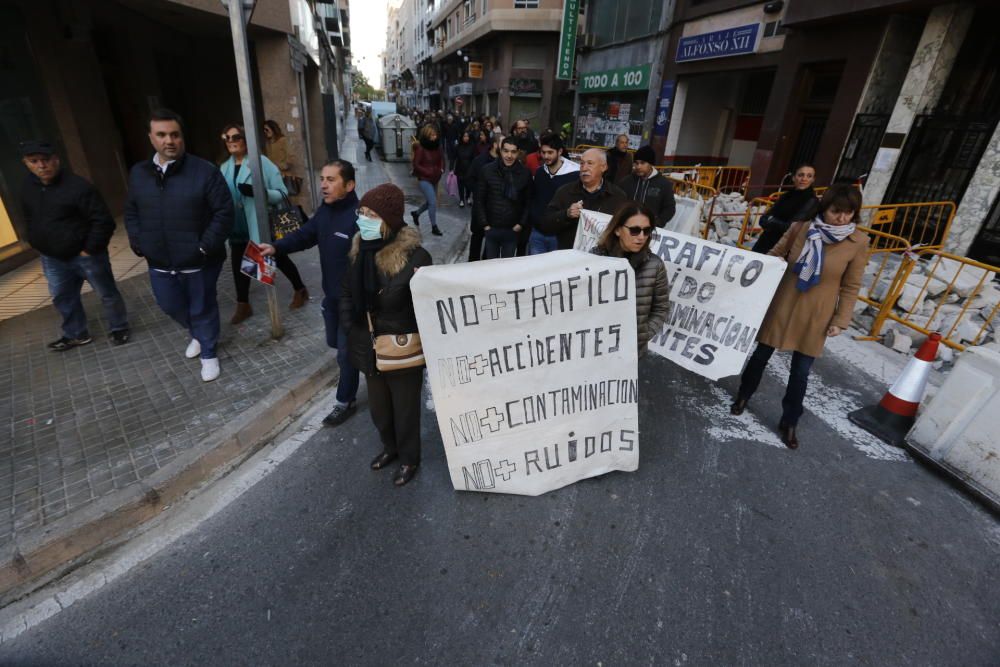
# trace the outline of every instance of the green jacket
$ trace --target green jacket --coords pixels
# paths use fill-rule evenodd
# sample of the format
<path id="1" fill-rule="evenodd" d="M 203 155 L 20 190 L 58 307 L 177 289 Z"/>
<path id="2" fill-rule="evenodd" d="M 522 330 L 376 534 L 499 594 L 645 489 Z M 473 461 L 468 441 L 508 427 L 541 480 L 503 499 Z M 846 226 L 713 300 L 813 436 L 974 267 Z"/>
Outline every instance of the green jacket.
<path id="1" fill-rule="evenodd" d="M 234 182 L 235 162 L 232 156 L 221 165 L 220 169 L 233 198 L 235 210 L 235 223 L 228 238 L 230 243 L 239 244 L 252 240 L 256 243 L 260 242 L 254 197 L 245 197 L 237 188 L 237 184 L 252 184 L 251 173 L 247 160 L 241 166 Z M 267 204 L 279 204 L 287 193 L 287 189 L 283 182 L 279 168 L 265 156 L 261 156 L 264 181 L 267 192 Z"/>

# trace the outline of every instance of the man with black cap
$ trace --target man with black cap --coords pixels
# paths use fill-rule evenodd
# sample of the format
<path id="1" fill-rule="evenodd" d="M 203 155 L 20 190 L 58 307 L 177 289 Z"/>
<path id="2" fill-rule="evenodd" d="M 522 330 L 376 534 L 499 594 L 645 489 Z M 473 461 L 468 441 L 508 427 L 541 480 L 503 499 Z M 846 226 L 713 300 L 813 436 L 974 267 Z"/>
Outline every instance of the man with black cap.
<path id="1" fill-rule="evenodd" d="M 54 351 L 63 351 L 92 342 L 80 296 L 81 288 L 85 279 L 100 296 L 112 343 L 119 345 L 128 342 L 130 335 L 125 303 L 115 283 L 108 255 L 108 246 L 115 228 L 115 223 L 102 197 L 91 183 L 61 167 L 60 159 L 49 142 L 42 141 L 27 141 L 20 144 L 22 160 L 29 172 L 23 182 L 21 192 L 22 205 L 27 225 L 29 243 L 41 254 L 43 267 L 53 304 L 62 317 L 62 337 L 47 346 Z"/>
<path id="2" fill-rule="evenodd" d="M 654 225 L 662 228 L 673 218 L 676 208 L 673 187 L 669 180 L 654 168 L 655 153 L 649 145 L 638 148 L 633 157 L 632 173 L 618 181 L 618 185 L 632 201 L 644 204 L 655 213 Z"/>

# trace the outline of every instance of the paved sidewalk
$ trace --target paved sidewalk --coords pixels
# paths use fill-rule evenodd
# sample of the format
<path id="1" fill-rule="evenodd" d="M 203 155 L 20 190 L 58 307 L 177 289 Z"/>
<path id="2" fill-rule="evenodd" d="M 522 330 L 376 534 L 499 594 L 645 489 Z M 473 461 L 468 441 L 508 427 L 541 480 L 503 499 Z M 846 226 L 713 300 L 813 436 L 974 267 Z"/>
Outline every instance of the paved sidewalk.
<path id="1" fill-rule="evenodd" d="M 151 478 L 161 480 L 179 462 L 231 424 L 272 407 L 276 389 L 290 391 L 295 379 L 320 367 L 326 374 L 325 385 L 334 379 L 335 359 L 325 343 L 320 306 L 322 295 L 318 254 L 315 249 L 293 256 L 313 299 L 304 309 L 288 311 L 292 288 L 282 276 L 276 283 L 286 335 L 279 341 L 270 340 L 265 288 L 255 284 L 250 292 L 255 315 L 238 327 L 227 324 L 236 300 L 228 263 L 219 279 L 219 299 L 223 321 L 220 355 L 223 375 L 212 384 L 200 381 L 200 362 L 183 357 L 188 336 L 156 307 L 142 263 L 138 270 L 126 251 L 115 265 L 133 332 L 132 341 L 123 347 L 111 346 L 95 293 L 83 295 L 94 343 L 62 353 L 51 352 L 45 344 L 59 337 L 59 316 L 50 305 L 0 321 L 0 385 L 5 389 L 0 396 L 0 451 L 7 457 L 0 469 L 0 565 L 25 570 L 23 556 L 52 535 L 79 528 L 112 509 L 124 490 L 144 489 Z M 399 179 L 412 202 L 418 192 L 406 166 L 364 161 L 353 119 L 348 124 L 343 156 L 357 164 L 359 194 L 383 182 Z M 465 231 L 465 209 L 446 210 L 440 221 L 447 235 L 433 238 L 425 224 L 426 246 L 438 263 L 457 251 Z M 38 271 L 37 262 L 22 268 L 19 279 Z"/>

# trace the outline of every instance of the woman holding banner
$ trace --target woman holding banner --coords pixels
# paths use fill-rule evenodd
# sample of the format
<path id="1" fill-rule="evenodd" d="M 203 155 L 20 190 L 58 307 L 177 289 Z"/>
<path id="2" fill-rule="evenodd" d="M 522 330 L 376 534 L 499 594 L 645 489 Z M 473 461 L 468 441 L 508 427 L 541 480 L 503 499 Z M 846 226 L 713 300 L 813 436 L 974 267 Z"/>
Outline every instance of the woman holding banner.
<path id="1" fill-rule="evenodd" d="M 396 185 L 383 184 L 367 192 L 359 203 L 357 224 L 360 230 L 354 237 L 340 302 L 342 323 L 346 323 L 349 356 L 352 364 L 366 375 L 372 420 L 382 439 L 383 450 L 371 463 L 372 470 L 380 470 L 398 458 L 402 464 L 392 480 L 396 486 L 406 485 L 415 475 L 420 462 L 420 422 L 424 364 L 418 337 L 415 347 L 410 345 L 418 331 L 410 286 L 410 281 L 418 268 L 432 263 L 429 253 L 421 247 L 420 232 L 404 223 L 404 194 Z M 374 348 L 385 338 L 395 342 L 401 354 L 389 361 L 397 367 L 391 370 L 384 368 L 383 357 L 376 360 Z"/>
<path id="2" fill-rule="evenodd" d="M 857 227 L 862 201 L 858 190 L 850 185 L 836 184 L 828 189 L 820 202 L 818 215 L 810 222 L 795 223 L 768 254 L 783 258 L 789 264 L 758 333 L 758 344 L 743 373 L 737 396 L 731 407 L 732 415 L 742 414 L 760 382 L 767 363 L 775 349 L 792 350 L 791 372 L 782 405 L 783 409 L 779 430 L 782 442 L 792 450 L 799 446 L 795 428 L 802 413 L 809 372 L 814 361 L 822 352 L 826 338 L 839 335 L 850 323 L 867 260 L 869 237 Z"/>
<path id="3" fill-rule="evenodd" d="M 666 268 L 661 258 L 649 250 L 655 217 L 651 210 L 642 203 L 629 202 L 617 211 L 603 233 L 592 254 L 626 259 L 635 271 L 638 345 L 638 353 L 641 358 L 645 353 L 650 339 L 661 332 L 669 311 L 669 288 Z"/>

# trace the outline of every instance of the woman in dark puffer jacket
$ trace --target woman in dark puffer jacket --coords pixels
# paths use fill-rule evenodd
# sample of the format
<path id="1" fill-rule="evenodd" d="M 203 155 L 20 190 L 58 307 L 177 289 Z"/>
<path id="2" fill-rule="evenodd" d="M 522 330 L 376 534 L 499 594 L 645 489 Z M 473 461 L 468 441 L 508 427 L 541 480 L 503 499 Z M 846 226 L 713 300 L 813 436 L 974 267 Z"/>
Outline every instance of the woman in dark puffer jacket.
<path id="1" fill-rule="evenodd" d="M 650 339 L 661 332 L 669 311 L 669 288 L 666 268 L 662 260 L 650 250 L 651 235 L 654 229 L 654 214 L 644 205 L 630 201 L 616 212 L 592 254 L 627 259 L 635 272 L 636 280 L 636 290 L 638 353 L 641 358 L 645 353 Z"/>
<path id="2" fill-rule="evenodd" d="M 371 416 L 382 441 L 383 450 L 371 463 L 372 470 L 380 470 L 398 458 L 401 464 L 393 479 L 395 486 L 403 486 L 412 479 L 420 463 L 420 439 L 421 391 L 423 384 L 423 367 L 381 372 L 376 368 L 372 336 L 418 332 L 410 286 L 410 281 L 418 268 L 432 264 L 431 256 L 421 245 L 420 232 L 403 222 L 404 198 L 403 191 L 393 184 L 383 184 L 367 192 L 359 202 L 358 217 L 359 233 L 355 235 L 350 253 L 350 263 L 342 287 L 340 323 L 347 328 L 348 351 L 352 364 L 366 376 Z M 368 330 L 370 316 L 374 332 Z"/>

